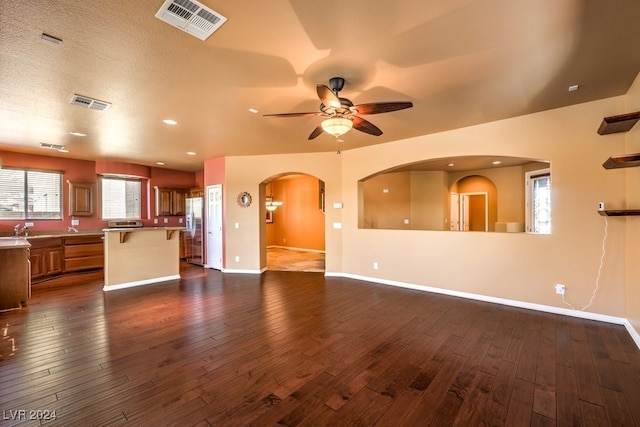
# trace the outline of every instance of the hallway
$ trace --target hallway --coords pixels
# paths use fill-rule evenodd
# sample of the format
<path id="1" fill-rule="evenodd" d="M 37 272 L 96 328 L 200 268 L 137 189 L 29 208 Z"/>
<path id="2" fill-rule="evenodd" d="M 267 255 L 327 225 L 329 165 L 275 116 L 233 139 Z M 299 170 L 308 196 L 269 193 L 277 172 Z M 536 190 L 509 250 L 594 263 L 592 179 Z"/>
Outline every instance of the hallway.
<path id="1" fill-rule="evenodd" d="M 325 254 L 322 252 L 314 252 L 291 249 L 279 247 L 267 247 L 267 269 L 275 271 L 293 271 L 316 272 L 325 272 Z"/>

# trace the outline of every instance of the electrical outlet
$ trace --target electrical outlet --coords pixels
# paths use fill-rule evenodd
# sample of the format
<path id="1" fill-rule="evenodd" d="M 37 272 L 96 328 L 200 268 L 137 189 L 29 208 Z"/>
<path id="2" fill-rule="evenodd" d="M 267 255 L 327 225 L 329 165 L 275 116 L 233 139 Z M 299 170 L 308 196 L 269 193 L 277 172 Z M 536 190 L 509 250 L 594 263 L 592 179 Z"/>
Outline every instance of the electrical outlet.
<path id="1" fill-rule="evenodd" d="M 28 227 L 33 227 L 34 225 L 34 223 L 32 222 L 25 222 L 25 226 Z"/>
<path id="2" fill-rule="evenodd" d="M 71 226 L 79 226 L 80 224 L 80 220 L 78 219 L 72 219 L 71 222 Z"/>
<path id="3" fill-rule="evenodd" d="M 235 256 L 235 260 L 236 264 L 238 262 L 240 262 L 240 257 L 239 256 Z"/>
<path id="4" fill-rule="evenodd" d="M 379 266 L 378 262 L 373 262 L 373 268 L 374 270 L 378 270 Z"/>
<path id="5" fill-rule="evenodd" d="M 563 295 L 565 294 L 565 285 L 561 284 L 556 284 L 555 286 L 556 294 Z"/>

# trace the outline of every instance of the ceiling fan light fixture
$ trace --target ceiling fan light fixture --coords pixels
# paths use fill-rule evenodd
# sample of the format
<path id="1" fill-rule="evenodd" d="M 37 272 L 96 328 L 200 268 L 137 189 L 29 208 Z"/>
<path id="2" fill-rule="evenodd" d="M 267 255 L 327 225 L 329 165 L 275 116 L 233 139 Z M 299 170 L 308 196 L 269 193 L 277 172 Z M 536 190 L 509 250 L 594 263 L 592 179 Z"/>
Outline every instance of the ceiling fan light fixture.
<path id="1" fill-rule="evenodd" d="M 334 117 L 324 120 L 321 124 L 321 126 L 324 131 L 332 135 L 337 138 L 349 131 L 352 128 L 353 124 L 352 120 L 346 118 L 340 117 Z"/>

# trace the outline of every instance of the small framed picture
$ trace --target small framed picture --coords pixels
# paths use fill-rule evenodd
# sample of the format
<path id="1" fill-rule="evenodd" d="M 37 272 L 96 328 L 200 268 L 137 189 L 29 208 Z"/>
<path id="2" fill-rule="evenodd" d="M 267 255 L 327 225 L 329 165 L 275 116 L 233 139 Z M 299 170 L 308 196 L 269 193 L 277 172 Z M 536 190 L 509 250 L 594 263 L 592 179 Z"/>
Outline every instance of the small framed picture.
<path id="1" fill-rule="evenodd" d="M 266 213 L 266 223 L 269 224 L 274 222 L 274 212 L 272 211 L 267 210 Z"/>

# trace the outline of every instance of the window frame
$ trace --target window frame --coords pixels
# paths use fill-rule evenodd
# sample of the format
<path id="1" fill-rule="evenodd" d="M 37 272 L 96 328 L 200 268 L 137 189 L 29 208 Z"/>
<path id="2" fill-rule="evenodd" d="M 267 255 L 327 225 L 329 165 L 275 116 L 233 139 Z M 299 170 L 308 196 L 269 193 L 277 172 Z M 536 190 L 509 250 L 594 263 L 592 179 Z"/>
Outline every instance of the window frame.
<path id="1" fill-rule="evenodd" d="M 23 209 L 20 211 L 11 211 L 21 213 L 20 217 L 7 218 L 0 216 L 0 220 L 5 221 L 27 221 L 53 220 L 55 221 L 64 219 L 64 191 L 63 187 L 64 177 L 64 171 L 60 170 L 53 170 L 33 168 L 15 167 L 3 167 L 0 171 L 8 170 L 22 172 L 24 177 L 24 190 Z M 49 217 L 37 217 L 33 215 L 36 211 L 29 211 L 30 202 L 29 195 L 35 193 L 29 191 L 29 173 L 40 173 L 44 174 L 57 175 L 59 181 L 57 190 L 58 194 L 57 203 L 57 210 L 51 211 L 56 215 Z M 49 189 L 47 188 L 45 195 L 48 197 Z M 41 213 L 46 211 L 37 211 Z"/>
<path id="2" fill-rule="evenodd" d="M 533 234 L 552 234 L 552 188 L 551 169 L 548 168 L 530 171 L 525 173 L 526 203 L 526 207 L 525 211 L 526 217 L 526 232 Z M 532 186 L 534 180 L 543 177 L 548 177 L 549 181 L 549 232 L 540 232 L 534 230 L 535 212 L 535 203 L 534 199 L 535 195 Z"/>
<path id="3" fill-rule="evenodd" d="M 141 220 L 143 215 L 144 179 L 138 177 L 126 175 L 118 175 L 107 174 L 99 176 L 100 200 L 100 214 L 101 220 L 107 221 L 118 220 Z M 137 216 L 126 216 L 126 212 L 124 217 L 105 217 L 105 203 L 104 180 L 109 180 L 130 182 L 134 182 L 138 184 L 138 193 Z"/>

